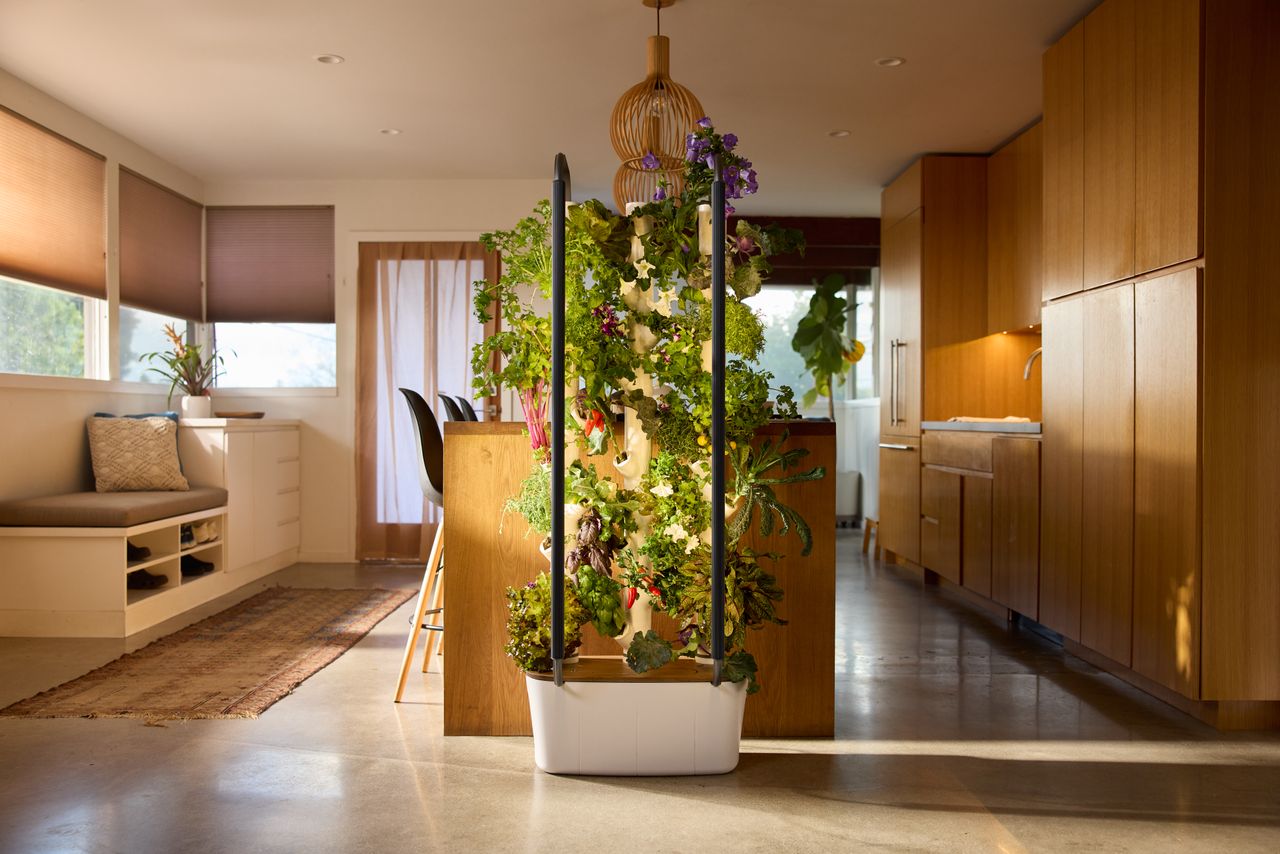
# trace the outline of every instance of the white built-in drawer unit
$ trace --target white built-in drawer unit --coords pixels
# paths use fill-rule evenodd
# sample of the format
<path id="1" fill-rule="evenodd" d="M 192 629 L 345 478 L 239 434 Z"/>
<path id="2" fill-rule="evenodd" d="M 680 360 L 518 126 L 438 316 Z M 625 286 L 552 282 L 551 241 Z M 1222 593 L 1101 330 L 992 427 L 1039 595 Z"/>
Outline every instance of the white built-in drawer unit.
<path id="1" fill-rule="evenodd" d="M 186 475 L 193 484 L 225 487 L 228 491 L 228 562 L 230 571 L 274 569 L 296 562 L 300 540 L 301 486 L 299 425 L 298 421 L 235 419 L 191 419 L 180 422 L 179 450 Z"/>

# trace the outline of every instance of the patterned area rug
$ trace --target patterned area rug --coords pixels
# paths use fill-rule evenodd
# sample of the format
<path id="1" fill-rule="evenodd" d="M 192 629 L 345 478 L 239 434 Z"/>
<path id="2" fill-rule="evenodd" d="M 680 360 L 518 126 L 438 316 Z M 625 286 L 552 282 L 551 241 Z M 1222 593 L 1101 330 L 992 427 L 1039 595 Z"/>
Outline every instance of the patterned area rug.
<path id="1" fill-rule="evenodd" d="M 177 720 L 255 718 L 311 676 L 341 656 L 389 614 L 414 595 L 414 591 L 369 589 L 348 590 L 276 588 L 264 591 L 216 615 L 172 634 L 72 681 L 0 710 L 0 716 L 35 718 L 80 717 L 139 718 L 152 722 Z"/>

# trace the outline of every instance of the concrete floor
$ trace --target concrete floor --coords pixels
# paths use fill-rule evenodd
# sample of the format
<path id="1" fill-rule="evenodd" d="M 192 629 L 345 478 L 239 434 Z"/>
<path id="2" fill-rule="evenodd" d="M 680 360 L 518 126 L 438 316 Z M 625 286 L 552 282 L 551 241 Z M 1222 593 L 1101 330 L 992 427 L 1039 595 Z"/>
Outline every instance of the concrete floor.
<path id="1" fill-rule="evenodd" d="M 372 851 L 643 852 L 1037 851 L 1280 851 L 1280 737 L 1269 734 L 1222 735 L 1073 658 L 1037 635 L 1015 631 L 907 574 L 861 557 L 856 535 L 841 533 L 839 544 L 836 740 L 745 742 L 739 770 L 721 777 L 673 779 L 557 778 L 534 771 L 529 739 L 441 738 L 440 678 L 414 675 L 404 704 L 390 703 L 411 603 L 257 721 L 202 721 L 150 728 L 135 720 L 0 720 L 0 852 L 331 852 Z M 99 666 L 141 642 L 0 640 L 0 705 Z M 270 580 L 297 586 L 415 586 L 412 570 L 298 565 Z"/>

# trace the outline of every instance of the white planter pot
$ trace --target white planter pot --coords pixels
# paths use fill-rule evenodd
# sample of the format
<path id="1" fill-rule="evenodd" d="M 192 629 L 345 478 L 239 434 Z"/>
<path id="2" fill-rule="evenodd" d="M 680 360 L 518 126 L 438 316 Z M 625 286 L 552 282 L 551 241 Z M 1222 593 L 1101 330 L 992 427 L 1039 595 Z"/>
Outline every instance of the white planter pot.
<path id="1" fill-rule="evenodd" d="M 180 400 L 180 417 L 184 419 L 204 419 L 212 417 L 212 398 L 207 395 L 197 396 L 183 395 Z"/>
<path id="2" fill-rule="evenodd" d="M 725 774 L 733 770 L 738 762 L 747 682 L 732 683 L 635 681 L 623 682 L 567 682 L 558 688 L 550 678 L 526 675 L 537 767 L 547 773 L 620 776 Z"/>
<path id="3" fill-rule="evenodd" d="M 698 247 L 700 254 L 707 256 L 711 255 L 713 234 L 712 221 L 712 210 L 710 204 L 704 203 L 697 206 Z"/>

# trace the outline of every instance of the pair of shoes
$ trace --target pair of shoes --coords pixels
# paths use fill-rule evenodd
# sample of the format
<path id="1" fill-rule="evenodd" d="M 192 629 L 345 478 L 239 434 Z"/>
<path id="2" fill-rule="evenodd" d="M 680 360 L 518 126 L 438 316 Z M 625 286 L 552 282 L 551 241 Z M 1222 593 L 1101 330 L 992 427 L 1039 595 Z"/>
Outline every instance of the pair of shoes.
<path id="1" fill-rule="evenodd" d="M 196 539 L 192 525 L 185 524 L 180 527 L 180 548 L 187 548 L 196 545 Z"/>
<path id="2" fill-rule="evenodd" d="M 168 580 L 166 576 L 153 574 L 145 570 L 136 570 L 127 574 L 127 588 L 141 590 L 154 589 L 164 586 Z"/>
<path id="3" fill-rule="evenodd" d="M 203 544 L 217 539 L 219 535 L 218 525 L 217 521 L 212 520 L 204 523 L 198 523 L 193 525 L 193 534 L 197 543 Z"/>
<path id="4" fill-rule="evenodd" d="M 132 542 L 126 541 L 127 562 L 135 562 L 147 559 L 151 556 L 151 550 L 145 546 L 135 546 Z"/>
<path id="5" fill-rule="evenodd" d="M 181 572 L 184 577 L 199 577 L 205 575 L 214 571 L 216 567 L 213 563 L 201 560 L 191 555 L 184 555 L 181 559 Z"/>

